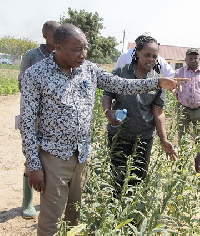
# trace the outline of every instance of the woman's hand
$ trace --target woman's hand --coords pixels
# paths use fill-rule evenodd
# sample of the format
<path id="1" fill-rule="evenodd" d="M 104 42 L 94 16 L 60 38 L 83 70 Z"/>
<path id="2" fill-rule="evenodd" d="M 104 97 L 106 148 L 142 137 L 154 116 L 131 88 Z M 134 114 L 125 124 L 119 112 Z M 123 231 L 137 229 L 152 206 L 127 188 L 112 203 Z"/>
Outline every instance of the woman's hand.
<path id="1" fill-rule="evenodd" d="M 161 145 L 163 149 L 166 153 L 167 160 L 168 159 L 169 159 L 173 161 L 176 161 L 178 157 L 178 156 L 175 150 L 174 149 L 172 144 L 167 140 L 163 140 L 162 142 L 161 140 Z"/>
<path id="2" fill-rule="evenodd" d="M 111 125 L 114 126 L 118 126 L 122 124 L 122 122 L 116 119 L 115 116 L 116 110 L 108 110 L 105 115 L 106 115 L 106 117 Z"/>

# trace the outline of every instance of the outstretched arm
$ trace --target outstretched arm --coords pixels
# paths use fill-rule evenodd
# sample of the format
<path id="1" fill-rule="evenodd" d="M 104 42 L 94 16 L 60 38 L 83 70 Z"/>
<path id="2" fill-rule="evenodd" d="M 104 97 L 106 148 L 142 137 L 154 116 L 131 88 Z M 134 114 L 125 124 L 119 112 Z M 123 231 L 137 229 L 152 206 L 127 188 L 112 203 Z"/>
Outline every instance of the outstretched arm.
<path id="1" fill-rule="evenodd" d="M 128 95 L 136 94 L 140 94 L 148 92 L 152 90 L 157 89 L 164 88 L 171 91 L 174 89 L 176 89 L 179 84 L 180 81 L 189 81 L 189 79 L 185 78 L 169 78 L 165 77 L 157 78 L 135 79 L 129 79 L 118 77 L 120 76 L 113 75 L 104 70 L 100 67 L 97 67 L 92 70 L 96 72 L 97 83 L 97 87 L 104 90 L 108 92 L 119 94 L 130 94 Z M 94 64 L 91 65 L 94 66 Z"/>

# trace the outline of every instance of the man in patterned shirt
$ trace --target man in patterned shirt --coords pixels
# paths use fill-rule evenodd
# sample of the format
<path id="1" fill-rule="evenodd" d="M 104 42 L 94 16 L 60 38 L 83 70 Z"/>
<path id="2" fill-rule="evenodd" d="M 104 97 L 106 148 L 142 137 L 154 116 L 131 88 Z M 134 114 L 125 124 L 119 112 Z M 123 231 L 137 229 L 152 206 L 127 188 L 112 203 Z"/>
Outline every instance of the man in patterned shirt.
<path id="1" fill-rule="evenodd" d="M 40 46 L 31 50 L 27 51 L 23 57 L 20 68 L 20 73 L 18 78 L 19 84 L 19 88 L 21 88 L 21 77 L 25 70 L 43 59 L 49 56 L 52 51 L 54 50 L 53 35 L 54 31 L 61 25 L 58 22 L 54 21 L 49 21 L 45 22 L 42 28 L 42 33 L 45 40 L 45 44 L 40 44 Z M 23 178 L 23 194 L 22 213 L 22 217 L 25 219 L 35 218 L 37 215 L 37 213 L 32 203 L 33 195 L 33 188 L 30 188 L 28 184 L 28 180 L 29 172 L 27 167 L 27 163 L 25 161 L 25 168 Z M 36 125 L 36 130 L 37 128 L 37 123 Z"/>
<path id="2" fill-rule="evenodd" d="M 40 212 L 38 222 L 38 236 L 45 235 L 51 236 L 57 232 L 57 222 L 64 211 L 64 218 L 72 225 L 76 225 L 79 217 L 79 212 L 74 205 L 81 202 L 81 194 L 86 178 L 86 164 L 91 153 L 91 134 L 90 127 L 95 99 L 95 93 L 97 88 L 106 90 L 110 92 L 128 94 L 143 93 L 161 87 L 172 90 L 176 87 L 177 83 L 175 79 L 164 78 L 160 78 L 129 80 L 112 75 L 95 64 L 86 60 L 87 50 L 87 40 L 85 34 L 78 28 L 71 24 L 65 24 L 57 28 L 54 34 L 55 51 L 47 58 L 29 68 L 22 76 L 21 81 L 21 114 L 22 116 L 21 129 L 23 152 L 27 160 L 29 172 L 29 185 L 40 193 Z M 40 115 L 40 120 L 38 128 L 38 133 L 35 132 L 35 123 L 38 112 Z M 39 155 L 37 149 L 38 144 L 40 147 Z"/>

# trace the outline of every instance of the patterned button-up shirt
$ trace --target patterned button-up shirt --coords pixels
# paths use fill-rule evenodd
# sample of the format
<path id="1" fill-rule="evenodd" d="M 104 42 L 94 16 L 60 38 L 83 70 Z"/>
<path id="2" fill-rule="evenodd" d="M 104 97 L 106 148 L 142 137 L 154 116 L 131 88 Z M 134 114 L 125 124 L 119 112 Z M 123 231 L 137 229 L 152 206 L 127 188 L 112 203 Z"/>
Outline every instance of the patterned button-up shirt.
<path id="1" fill-rule="evenodd" d="M 182 87 L 182 91 L 177 92 L 178 96 L 178 100 L 182 105 L 192 109 L 196 109 L 196 108 L 200 107 L 200 67 L 195 71 L 193 71 L 186 66 L 183 67 L 177 70 L 175 76 L 178 77 L 189 78 L 192 80 L 188 82 L 181 82 Z"/>
<path id="2" fill-rule="evenodd" d="M 22 95 L 21 100 L 21 126 L 22 144 L 23 152 L 27 159 L 28 167 L 30 171 L 42 169 L 37 149 L 37 145 L 51 154 L 64 160 L 69 160 L 70 157 L 77 149 L 79 153 L 78 160 L 81 163 L 86 161 L 91 152 L 90 139 L 91 141 L 91 134 L 90 127 L 95 99 L 95 93 L 97 88 L 103 89 L 115 93 L 122 93 L 126 94 L 143 93 L 158 88 L 158 79 L 132 80 L 126 80 L 117 76 L 112 75 L 95 64 L 86 60 L 80 68 L 74 68 L 70 76 L 61 70 L 55 62 L 53 54 L 47 58 L 34 65 L 25 71 L 21 79 L 21 91 Z M 38 113 L 40 117 L 39 130 L 37 135 L 35 129 L 35 123 Z"/>

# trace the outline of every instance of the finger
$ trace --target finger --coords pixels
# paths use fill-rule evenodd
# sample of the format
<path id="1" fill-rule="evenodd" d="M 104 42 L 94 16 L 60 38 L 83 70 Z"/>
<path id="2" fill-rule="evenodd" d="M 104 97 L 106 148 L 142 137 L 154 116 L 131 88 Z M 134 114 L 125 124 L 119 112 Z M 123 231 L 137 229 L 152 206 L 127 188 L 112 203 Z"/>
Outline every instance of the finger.
<path id="1" fill-rule="evenodd" d="M 172 160 L 170 161 L 175 161 L 176 159 L 177 158 L 173 155 L 171 155 L 170 159 Z"/>
<path id="2" fill-rule="evenodd" d="M 176 89 L 172 89 L 172 91 L 171 91 L 173 95 L 176 95 L 177 90 Z"/>
<path id="3" fill-rule="evenodd" d="M 36 184 L 34 188 L 37 192 L 42 192 L 43 194 L 44 190 L 44 183 L 42 182 L 40 182 Z"/>
<path id="4" fill-rule="evenodd" d="M 45 189 L 45 185 L 44 180 L 41 184 L 40 192 L 43 193 L 44 193 Z"/>
<path id="5" fill-rule="evenodd" d="M 177 158 L 178 158 L 178 154 L 174 151 L 173 155 Z"/>
<path id="6" fill-rule="evenodd" d="M 174 78 L 174 80 L 178 82 L 183 81 L 190 81 L 192 79 L 186 78 Z"/>
<path id="7" fill-rule="evenodd" d="M 33 185 L 31 180 L 29 176 L 28 180 L 28 184 L 30 188 L 32 188 L 32 184 Z"/>
<path id="8" fill-rule="evenodd" d="M 173 153 L 171 156 L 171 160 L 174 161 L 176 161 L 176 155 Z"/>
<path id="9" fill-rule="evenodd" d="M 37 185 L 33 184 L 32 187 L 36 192 L 37 190 Z"/>

